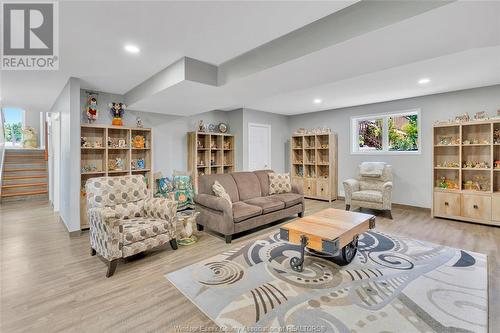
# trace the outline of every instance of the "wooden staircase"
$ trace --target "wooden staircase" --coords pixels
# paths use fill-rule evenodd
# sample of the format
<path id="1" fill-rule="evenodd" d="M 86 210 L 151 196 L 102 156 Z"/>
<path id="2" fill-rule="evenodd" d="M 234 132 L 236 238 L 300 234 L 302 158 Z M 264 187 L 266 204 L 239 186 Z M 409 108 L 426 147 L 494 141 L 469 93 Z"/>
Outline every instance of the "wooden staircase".
<path id="1" fill-rule="evenodd" d="M 1 202 L 21 200 L 48 200 L 48 176 L 47 163 L 44 150 L 35 149 L 6 149 L 5 152 L 2 176 L 2 181 Z"/>

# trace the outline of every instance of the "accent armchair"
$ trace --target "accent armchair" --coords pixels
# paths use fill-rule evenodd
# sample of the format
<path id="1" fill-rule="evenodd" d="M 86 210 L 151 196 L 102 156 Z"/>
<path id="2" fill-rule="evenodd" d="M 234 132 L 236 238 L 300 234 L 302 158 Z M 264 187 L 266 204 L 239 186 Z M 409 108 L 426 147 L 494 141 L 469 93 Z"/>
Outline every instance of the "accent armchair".
<path id="1" fill-rule="evenodd" d="M 355 179 L 348 179 L 343 182 L 345 193 L 346 210 L 350 210 L 350 206 L 355 206 L 386 211 L 392 220 L 391 206 L 392 202 L 392 190 L 393 186 L 392 179 L 392 167 L 382 162 L 363 162 L 359 167 L 359 176 Z"/>
<path id="2" fill-rule="evenodd" d="M 90 178 L 86 183 L 87 207 L 90 228 L 90 235 L 91 255 L 99 254 L 108 261 L 107 278 L 113 275 L 119 260 L 156 247 L 169 242 L 173 249 L 177 249 L 177 244 L 175 236 L 176 214 L 177 202 L 162 198 L 151 198 L 142 175 L 127 175 L 128 176 Z"/>

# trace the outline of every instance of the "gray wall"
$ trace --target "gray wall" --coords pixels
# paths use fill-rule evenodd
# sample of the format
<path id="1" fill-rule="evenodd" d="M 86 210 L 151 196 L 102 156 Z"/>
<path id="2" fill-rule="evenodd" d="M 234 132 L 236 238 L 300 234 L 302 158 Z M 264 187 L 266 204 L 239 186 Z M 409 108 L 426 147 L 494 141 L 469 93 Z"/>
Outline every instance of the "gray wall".
<path id="1" fill-rule="evenodd" d="M 59 191 L 61 200 L 60 207 L 60 216 L 70 232 L 80 230 L 80 211 L 79 207 L 80 201 L 80 125 L 80 80 L 76 78 L 70 78 L 53 105 L 50 111 L 54 113 L 60 113 L 61 132 L 60 155 L 53 158 L 59 158 L 61 167 L 60 178 L 60 187 Z M 53 190 L 58 192 L 58 189 Z"/>
<path id="2" fill-rule="evenodd" d="M 394 172 L 394 183 L 393 202 L 423 207 L 431 207 L 432 201 L 432 135 L 432 127 L 434 122 L 438 120 L 446 120 L 467 112 L 471 115 L 479 111 L 486 111 L 491 115 L 495 115 L 500 106 L 500 85 L 433 95 L 353 107 L 304 114 L 289 117 L 290 133 L 300 127 L 309 128 L 329 126 L 334 132 L 338 133 L 339 187 L 343 196 L 342 180 L 355 176 L 357 166 L 364 161 L 383 161 L 392 165 Z M 422 155 L 350 155 L 350 116 L 356 116 L 405 110 L 421 108 L 422 131 L 421 135 Z"/>
<path id="3" fill-rule="evenodd" d="M 136 122 L 136 117 L 141 117 L 145 127 L 151 127 L 153 130 L 153 164 L 154 172 L 161 172 L 165 175 L 171 175 L 174 170 L 187 170 L 187 132 L 196 130 L 199 119 L 203 120 L 206 124 L 213 123 L 228 122 L 228 113 L 221 111 L 212 111 L 189 117 L 184 117 L 130 110 L 126 110 L 124 115 L 123 120 L 125 126 L 135 126 Z M 124 102 L 124 96 L 100 92 L 98 96 L 98 108 L 99 112 L 96 124 L 103 124 L 110 125 L 112 120 L 108 105 L 111 102 Z M 81 123 L 87 123 L 86 111 L 87 97 L 85 90 L 81 90 L 80 103 Z"/>

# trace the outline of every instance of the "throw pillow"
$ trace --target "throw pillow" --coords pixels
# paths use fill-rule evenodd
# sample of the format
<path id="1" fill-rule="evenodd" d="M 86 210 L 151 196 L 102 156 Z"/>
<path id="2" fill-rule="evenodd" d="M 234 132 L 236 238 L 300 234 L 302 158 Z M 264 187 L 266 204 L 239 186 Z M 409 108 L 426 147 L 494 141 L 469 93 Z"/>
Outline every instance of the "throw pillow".
<path id="1" fill-rule="evenodd" d="M 212 189 L 216 196 L 220 197 L 226 200 L 231 204 L 232 204 L 231 198 L 222 185 L 216 180 L 213 185 L 212 188 Z"/>
<path id="2" fill-rule="evenodd" d="M 175 192 L 175 200 L 178 201 L 178 206 L 177 210 L 179 211 L 187 209 L 194 209 L 194 191 L 193 186 L 190 175 L 182 175 L 174 174 L 173 180 L 176 191 Z"/>
<path id="3" fill-rule="evenodd" d="M 278 194 L 291 192 L 292 189 L 290 175 L 289 173 L 280 174 L 274 173 L 270 173 L 268 174 L 269 180 L 269 194 Z"/>
<path id="4" fill-rule="evenodd" d="M 156 195 L 158 196 L 167 197 L 169 193 L 174 191 L 175 187 L 173 179 L 172 179 L 168 177 L 166 177 L 162 178 L 156 179 L 157 185 L 157 191 Z"/>

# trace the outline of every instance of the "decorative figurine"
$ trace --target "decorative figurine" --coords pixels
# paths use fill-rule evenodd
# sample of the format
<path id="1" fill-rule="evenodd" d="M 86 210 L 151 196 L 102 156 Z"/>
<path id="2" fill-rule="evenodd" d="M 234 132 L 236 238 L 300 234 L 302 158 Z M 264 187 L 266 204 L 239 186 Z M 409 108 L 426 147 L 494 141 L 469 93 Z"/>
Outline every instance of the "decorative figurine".
<path id="1" fill-rule="evenodd" d="M 89 145 L 86 137 L 81 137 L 81 147 L 88 147 Z"/>
<path id="2" fill-rule="evenodd" d="M 94 147 L 98 148 L 102 148 L 102 143 L 101 139 L 96 139 L 96 141 L 94 143 Z"/>
<path id="3" fill-rule="evenodd" d="M 487 118 L 487 113 L 484 111 L 479 111 L 481 112 L 477 112 L 474 116 L 474 120 L 486 120 Z"/>
<path id="4" fill-rule="evenodd" d="M 206 126 L 204 124 L 203 120 L 199 120 L 198 125 L 198 131 L 201 132 L 205 132 L 206 130 Z"/>
<path id="5" fill-rule="evenodd" d="M 136 135 L 134 138 L 133 144 L 134 148 L 145 148 L 145 137 L 141 135 Z"/>
<path id="6" fill-rule="evenodd" d="M 494 168 L 496 169 L 500 169 L 500 160 L 495 160 L 494 164 Z"/>
<path id="7" fill-rule="evenodd" d="M 119 126 L 123 126 L 123 123 L 122 118 L 124 114 L 126 107 L 127 106 L 123 103 L 113 102 L 109 104 L 111 115 L 113 116 L 112 125 Z"/>
<path id="8" fill-rule="evenodd" d="M 141 158 L 137 160 L 137 164 L 136 165 L 137 169 L 144 169 L 145 167 L 145 160 L 142 158 Z"/>
<path id="9" fill-rule="evenodd" d="M 118 148 L 125 148 L 127 147 L 126 142 L 126 140 L 124 139 L 119 139 L 118 142 Z"/>
<path id="10" fill-rule="evenodd" d="M 195 231 L 196 218 L 200 212 L 193 212 L 189 214 L 187 213 L 181 213 L 177 214 L 178 221 L 180 221 L 181 225 L 181 229 L 179 233 L 180 239 L 177 241 L 179 245 L 187 246 L 196 243 L 197 239 L 195 235 L 193 235 L 194 229 Z"/>
<path id="11" fill-rule="evenodd" d="M 136 127 L 138 128 L 142 128 L 144 127 L 142 119 L 140 117 L 136 117 Z"/>
<path id="12" fill-rule="evenodd" d="M 97 96 L 94 94 L 89 93 L 88 95 L 87 104 L 87 109 L 86 111 L 88 123 L 92 123 L 96 121 L 98 117 L 97 102 Z"/>
<path id="13" fill-rule="evenodd" d="M 124 169 L 124 160 L 122 158 L 118 157 L 115 160 L 115 170 L 119 171 Z"/>
<path id="14" fill-rule="evenodd" d="M 133 159 L 131 161 L 131 169 L 134 170 L 136 169 L 136 161 L 137 160 Z"/>
<path id="15" fill-rule="evenodd" d="M 36 130 L 32 127 L 27 127 L 22 130 L 22 142 L 23 148 L 38 148 L 37 134 Z"/>
<path id="16" fill-rule="evenodd" d="M 227 124 L 223 123 L 219 123 L 218 128 L 219 132 L 222 133 L 227 133 L 228 129 L 228 128 Z"/>
<path id="17" fill-rule="evenodd" d="M 494 143 L 496 144 L 500 144 L 500 128 L 499 130 L 498 128 L 494 130 Z"/>

